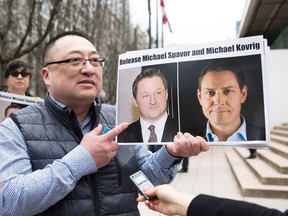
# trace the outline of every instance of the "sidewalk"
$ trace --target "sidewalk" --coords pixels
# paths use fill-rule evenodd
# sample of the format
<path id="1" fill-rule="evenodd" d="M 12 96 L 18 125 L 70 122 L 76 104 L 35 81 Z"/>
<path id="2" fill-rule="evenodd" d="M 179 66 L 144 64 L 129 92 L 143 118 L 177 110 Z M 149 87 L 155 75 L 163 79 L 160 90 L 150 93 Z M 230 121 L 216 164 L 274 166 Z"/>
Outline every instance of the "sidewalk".
<path id="1" fill-rule="evenodd" d="M 274 208 L 283 211 L 288 208 L 288 199 L 273 199 L 269 198 L 247 197 L 243 197 L 240 192 L 237 182 L 233 174 L 225 155 L 225 149 L 232 147 L 228 147 L 212 146 L 208 152 L 198 155 L 198 156 L 189 158 L 189 168 L 188 173 L 178 173 L 175 179 L 171 184 L 181 192 L 197 194 L 202 193 L 221 197 L 234 199 L 239 200 L 243 200 L 265 206 L 270 208 Z M 143 204 L 139 202 L 139 207 L 141 215 L 146 216 L 158 216 L 162 214 L 157 213 L 150 210 Z"/>

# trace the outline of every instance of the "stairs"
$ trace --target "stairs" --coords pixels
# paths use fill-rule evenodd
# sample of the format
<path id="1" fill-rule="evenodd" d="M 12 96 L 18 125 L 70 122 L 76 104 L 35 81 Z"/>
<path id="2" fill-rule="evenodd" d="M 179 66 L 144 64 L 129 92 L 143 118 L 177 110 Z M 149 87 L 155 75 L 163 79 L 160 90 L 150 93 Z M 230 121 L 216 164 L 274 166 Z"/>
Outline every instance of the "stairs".
<path id="1" fill-rule="evenodd" d="M 257 149 L 257 158 L 253 159 L 245 159 L 249 154 L 249 149 L 241 147 L 230 148 L 225 151 L 226 157 L 236 178 L 243 196 L 254 197 L 279 198 L 288 199 L 288 123 L 284 123 L 282 126 L 278 126 L 273 128 L 270 135 L 271 141 L 269 150 Z"/>

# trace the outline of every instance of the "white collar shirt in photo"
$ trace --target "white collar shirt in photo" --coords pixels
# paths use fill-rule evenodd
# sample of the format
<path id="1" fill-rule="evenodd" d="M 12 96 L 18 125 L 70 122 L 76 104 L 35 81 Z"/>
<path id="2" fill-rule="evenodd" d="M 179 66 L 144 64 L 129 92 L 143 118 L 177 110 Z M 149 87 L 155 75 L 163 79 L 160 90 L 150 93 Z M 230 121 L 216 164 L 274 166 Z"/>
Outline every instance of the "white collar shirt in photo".
<path id="1" fill-rule="evenodd" d="M 247 141 L 246 126 L 246 122 L 244 117 L 242 116 L 241 115 L 242 121 L 242 123 L 239 129 L 234 133 L 230 136 L 228 138 L 226 141 L 226 142 L 231 141 Z M 208 121 L 206 126 L 207 130 L 206 131 L 206 135 L 207 141 L 212 142 L 218 142 L 219 140 L 219 139 L 216 135 L 212 133 L 209 123 Z"/>

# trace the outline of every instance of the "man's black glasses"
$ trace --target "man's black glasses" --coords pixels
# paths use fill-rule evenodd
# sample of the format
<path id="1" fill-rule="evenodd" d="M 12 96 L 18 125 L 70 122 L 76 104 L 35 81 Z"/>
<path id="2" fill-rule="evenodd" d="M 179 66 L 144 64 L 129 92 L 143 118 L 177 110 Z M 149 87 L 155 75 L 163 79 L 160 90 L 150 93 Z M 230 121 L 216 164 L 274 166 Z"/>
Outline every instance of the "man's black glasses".
<path id="1" fill-rule="evenodd" d="M 83 65 L 86 61 L 89 61 L 91 65 L 95 67 L 100 67 L 98 66 L 104 67 L 105 59 L 106 58 L 99 57 L 97 58 L 87 58 L 89 59 L 81 58 L 72 58 L 59 61 L 49 62 L 45 64 L 45 67 L 52 64 L 59 64 L 66 63 L 76 67 Z"/>
<path id="2" fill-rule="evenodd" d="M 20 72 L 16 70 L 11 72 L 10 71 L 10 75 L 14 77 L 18 77 L 19 75 L 19 74 L 24 78 L 30 75 L 30 73 L 24 69 L 25 70 L 20 71 Z"/>

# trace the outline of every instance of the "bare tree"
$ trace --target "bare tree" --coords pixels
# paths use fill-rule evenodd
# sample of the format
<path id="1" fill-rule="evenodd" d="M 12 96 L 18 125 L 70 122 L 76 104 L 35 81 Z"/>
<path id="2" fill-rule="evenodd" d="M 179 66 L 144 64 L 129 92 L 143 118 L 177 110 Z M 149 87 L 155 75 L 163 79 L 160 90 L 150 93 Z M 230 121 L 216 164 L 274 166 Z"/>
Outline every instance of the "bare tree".
<path id="1" fill-rule="evenodd" d="M 5 19 L 1 19 L 0 36 L 0 59 L 1 71 L 3 71 L 4 67 L 9 61 L 13 59 L 18 58 L 33 51 L 36 47 L 40 45 L 47 36 L 53 25 L 53 21 L 57 13 L 57 9 L 61 1 L 62 0 L 55 0 L 51 2 L 52 6 L 49 12 L 49 16 L 46 23 L 42 22 L 42 32 L 37 31 L 37 20 L 40 14 L 38 10 L 39 4 L 43 4 L 41 1 L 33 0 L 22 1 L 8 0 L 1 0 L 1 6 L 0 13 L 1 17 L 5 17 Z M 1 85 L 3 85 L 3 73 L 0 74 Z M 36 30 L 38 34 L 34 34 Z"/>

